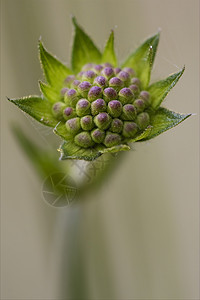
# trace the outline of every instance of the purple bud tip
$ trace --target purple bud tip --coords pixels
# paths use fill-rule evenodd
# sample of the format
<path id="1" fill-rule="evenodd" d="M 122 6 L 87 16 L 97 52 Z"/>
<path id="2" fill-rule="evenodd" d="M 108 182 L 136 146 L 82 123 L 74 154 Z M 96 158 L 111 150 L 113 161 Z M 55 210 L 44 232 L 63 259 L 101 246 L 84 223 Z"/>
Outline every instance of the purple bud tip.
<path id="1" fill-rule="evenodd" d="M 98 98 L 101 94 L 102 93 L 102 89 L 98 86 L 93 86 L 89 91 L 88 95 L 88 99 L 90 100 L 94 100 Z"/>
<path id="2" fill-rule="evenodd" d="M 84 116 L 81 120 L 83 121 L 85 125 L 86 125 L 90 124 L 91 120 L 91 117 L 89 116 Z"/>
<path id="3" fill-rule="evenodd" d="M 103 65 L 104 67 L 108 67 L 112 68 L 113 66 L 109 63 L 104 63 Z"/>
<path id="4" fill-rule="evenodd" d="M 145 100 L 149 100 L 150 94 L 146 91 L 141 91 L 140 96 L 141 98 Z"/>
<path id="5" fill-rule="evenodd" d="M 131 76 L 134 76 L 135 74 L 134 70 L 132 68 L 126 67 L 122 70 L 126 72 Z"/>
<path id="6" fill-rule="evenodd" d="M 82 76 L 84 73 L 84 71 L 82 71 L 78 73 L 78 77 L 82 77 Z"/>
<path id="7" fill-rule="evenodd" d="M 107 133 L 106 137 L 105 138 L 104 143 L 106 147 L 112 147 L 116 145 L 120 144 L 121 140 L 121 138 L 119 134 L 115 133 Z"/>
<path id="8" fill-rule="evenodd" d="M 105 77 L 101 76 L 97 76 L 95 79 L 95 82 L 101 86 L 104 87 L 106 85 L 106 81 Z"/>
<path id="9" fill-rule="evenodd" d="M 67 92 L 68 97 L 72 97 L 76 95 L 77 91 L 76 93 L 76 90 L 72 89 L 69 89 Z"/>
<path id="10" fill-rule="evenodd" d="M 79 88 L 82 90 L 86 90 L 90 88 L 91 87 L 91 83 L 88 82 L 88 81 L 84 81 L 79 84 Z"/>
<path id="11" fill-rule="evenodd" d="M 67 107 L 66 109 L 65 107 L 64 113 L 66 116 L 70 116 L 73 112 L 73 109 L 71 107 Z"/>
<path id="12" fill-rule="evenodd" d="M 114 100 L 110 101 L 108 105 L 110 108 L 115 110 L 116 108 L 116 110 L 120 108 L 121 108 L 122 105 L 121 104 L 118 100 Z"/>
<path id="13" fill-rule="evenodd" d="M 122 86 L 123 84 L 122 80 L 117 77 L 112 77 L 109 82 L 110 85 L 117 86 Z"/>
<path id="14" fill-rule="evenodd" d="M 123 81 L 125 81 L 129 79 L 130 77 L 129 73 L 125 72 L 126 71 L 122 71 L 118 73 L 118 77 Z"/>
<path id="15" fill-rule="evenodd" d="M 125 122 L 125 129 L 127 132 L 131 132 L 136 129 L 137 129 L 137 124 L 133 122 Z"/>
<path id="16" fill-rule="evenodd" d="M 78 80 L 74 80 L 72 84 L 77 87 L 80 83 L 80 81 Z"/>
<path id="17" fill-rule="evenodd" d="M 96 76 L 95 72 L 91 70 L 87 70 L 89 71 L 86 71 L 84 75 L 86 75 L 84 76 L 91 79 L 94 78 Z"/>
<path id="18" fill-rule="evenodd" d="M 92 104 L 96 106 L 96 108 L 103 108 L 105 105 L 105 101 L 102 99 L 98 99 L 96 100 L 92 103 Z"/>
<path id="19" fill-rule="evenodd" d="M 114 74 L 113 68 L 109 67 L 105 67 L 107 68 L 103 68 L 105 69 L 102 71 L 105 76 L 109 78 L 110 77 Z"/>
<path id="20" fill-rule="evenodd" d="M 131 83 L 135 85 L 140 86 L 141 82 L 140 82 L 139 78 L 134 77 L 134 78 L 131 79 Z"/>
<path id="21" fill-rule="evenodd" d="M 139 89 L 137 85 L 133 84 L 129 86 L 129 87 L 134 94 L 134 92 L 137 93 Z"/>
<path id="22" fill-rule="evenodd" d="M 109 120 L 109 117 L 107 113 L 101 112 L 103 113 L 99 113 L 97 117 L 98 121 L 101 123 L 103 123 Z"/>
<path id="23" fill-rule="evenodd" d="M 97 72 L 100 72 L 103 68 L 103 66 L 101 65 L 95 65 L 93 69 Z"/>
<path id="24" fill-rule="evenodd" d="M 61 94 L 63 97 L 68 90 L 70 90 L 66 87 L 64 88 L 62 88 L 61 90 Z"/>
<path id="25" fill-rule="evenodd" d="M 115 75 L 116 75 L 121 72 L 121 69 L 119 68 L 114 68 L 114 71 Z"/>
<path id="26" fill-rule="evenodd" d="M 135 112 L 135 107 L 133 105 L 129 104 L 125 105 L 124 106 L 125 111 L 129 112 L 132 113 L 130 112 Z"/>
<path id="27" fill-rule="evenodd" d="M 128 98 L 133 96 L 133 95 L 132 91 L 128 88 L 124 88 L 120 90 L 120 94 L 124 96 L 124 97 L 128 97 Z"/>
<path id="28" fill-rule="evenodd" d="M 93 67 L 93 63 L 89 63 L 87 64 L 86 64 L 82 67 L 82 71 L 86 71 L 92 69 Z"/>
<path id="29" fill-rule="evenodd" d="M 107 99 L 112 100 L 117 98 L 117 93 L 114 88 L 109 87 L 109 88 L 104 89 L 104 94 Z"/>
<path id="30" fill-rule="evenodd" d="M 75 81 L 75 76 L 74 75 L 70 75 L 65 79 L 65 83 L 68 84 L 72 82 L 74 79 Z"/>

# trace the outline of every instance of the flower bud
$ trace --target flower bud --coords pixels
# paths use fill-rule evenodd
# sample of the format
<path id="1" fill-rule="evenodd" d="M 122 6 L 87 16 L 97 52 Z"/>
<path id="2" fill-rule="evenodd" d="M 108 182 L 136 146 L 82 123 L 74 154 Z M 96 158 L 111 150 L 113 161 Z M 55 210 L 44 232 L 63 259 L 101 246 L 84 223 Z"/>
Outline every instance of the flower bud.
<path id="1" fill-rule="evenodd" d="M 129 89 L 131 88 L 124 88 L 120 90 L 119 94 L 119 98 L 122 104 L 132 103 L 134 98 L 134 96 L 131 90 Z"/>
<path id="2" fill-rule="evenodd" d="M 104 76 L 109 80 L 114 74 L 113 68 L 111 67 L 106 67 L 101 71 L 103 72 L 101 72 L 103 76 Z"/>
<path id="3" fill-rule="evenodd" d="M 85 64 L 82 68 L 82 72 L 83 70 L 84 72 L 92 69 L 94 65 L 93 63 L 89 63 Z"/>
<path id="4" fill-rule="evenodd" d="M 110 125 L 111 121 L 111 117 L 105 112 L 103 112 L 99 113 L 96 117 L 95 115 L 94 121 L 95 125 L 100 129 L 104 130 L 108 128 Z"/>
<path id="5" fill-rule="evenodd" d="M 121 69 L 117 67 L 118 68 L 114 68 L 114 74 L 116 75 L 121 72 Z"/>
<path id="6" fill-rule="evenodd" d="M 111 100 L 117 99 L 117 93 L 114 88 L 109 87 L 109 88 L 104 89 L 103 93 L 104 99 L 105 101 L 109 102 Z"/>
<path id="7" fill-rule="evenodd" d="M 124 122 L 123 131 L 122 130 L 122 135 L 127 138 L 133 138 L 137 132 L 138 128 L 136 123 L 132 122 Z"/>
<path id="8" fill-rule="evenodd" d="M 143 130 L 148 126 L 150 122 L 150 118 L 148 113 L 144 112 L 143 112 L 141 113 L 137 116 L 137 117 L 136 121 L 138 125 L 138 127 L 142 130 Z"/>
<path id="9" fill-rule="evenodd" d="M 132 78 L 131 79 L 131 84 L 136 85 L 139 87 L 141 84 L 140 80 L 139 79 L 139 78 L 134 77 Z"/>
<path id="10" fill-rule="evenodd" d="M 103 63 L 103 66 L 104 68 L 108 67 L 113 68 L 112 64 L 111 64 L 107 62 L 108 63 Z"/>
<path id="11" fill-rule="evenodd" d="M 74 80 L 71 85 L 71 87 L 76 89 L 80 83 L 80 80 Z"/>
<path id="12" fill-rule="evenodd" d="M 102 87 L 100 88 L 105 88 L 107 85 L 107 81 L 105 77 L 101 76 L 97 76 L 94 80 L 94 84 L 97 86 Z"/>
<path id="13" fill-rule="evenodd" d="M 76 113 L 74 109 L 71 107 L 66 107 L 63 111 L 63 116 L 65 120 L 68 120 L 72 118 L 76 117 Z"/>
<path id="14" fill-rule="evenodd" d="M 63 102 L 57 102 L 53 105 L 52 109 L 52 113 L 55 118 L 59 120 L 61 120 L 63 116 L 63 111 L 66 106 Z"/>
<path id="15" fill-rule="evenodd" d="M 109 81 L 109 86 L 113 88 L 117 91 L 118 91 L 122 88 L 124 84 L 122 80 L 117 77 L 112 77 Z"/>
<path id="16" fill-rule="evenodd" d="M 68 75 L 64 81 L 65 84 L 69 87 L 70 87 L 71 83 L 77 78 L 73 75 L 69 75 L 69 77 Z"/>
<path id="17" fill-rule="evenodd" d="M 117 77 L 121 79 L 124 83 L 125 86 L 129 85 L 130 81 L 130 77 L 129 73 L 128 73 L 124 71 L 120 71 L 117 75 Z"/>
<path id="18" fill-rule="evenodd" d="M 69 89 L 70 88 L 65 87 L 63 88 L 62 88 L 60 92 L 61 96 L 64 96 L 65 94 Z"/>
<path id="19" fill-rule="evenodd" d="M 91 102 L 99 98 L 101 98 L 102 94 L 102 88 L 101 88 L 98 86 L 95 86 L 91 87 L 91 88 L 88 93 L 88 100 Z"/>
<path id="20" fill-rule="evenodd" d="M 80 121 L 82 129 L 87 131 L 92 129 L 94 126 L 93 120 L 92 116 L 88 115 L 83 117 L 82 117 Z"/>
<path id="21" fill-rule="evenodd" d="M 108 110 L 109 114 L 113 117 L 119 117 L 122 111 L 122 105 L 120 101 L 116 100 L 111 100 L 108 104 Z"/>
<path id="22" fill-rule="evenodd" d="M 82 80 L 87 81 L 91 83 L 93 83 L 95 76 L 96 78 L 96 73 L 94 71 L 90 70 L 89 70 L 85 72 L 84 73 L 82 76 Z"/>
<path id="23" fill-rule="evenodd" d="M 146 106 L 149 106 L 151 103 L 150 98 L 150 94 L 146 91 L 141 91 L 139 95 L 139 99 L 140 98 L 144 101 Z"/>
<path id="24" fill-rule="evenodd" d="M 136 110 L 138 113 L 142 112 L 145 108 L 145 104 L 143 100 L 141 99 L 137 99 L 134 101 L 134 105 L 136 109 Z"/>
<path id="25" fill-rule="evenodd" d="M 102 130 L 98 128 L 96 129 L 94 129 L 91 133 L 92 140 L 96 143 L 102 143 L 104 141 L 105 135 L 105 131 Z"/>
<path id="26" fill-rule="evenodd" d="M 78 133 L 81 128 L 80 123 L 80 118 L 76 117 L 76 118 L 69 119 L 66 123 L 66 128 L 69 134 L 70 133 L 72 135 L 74 135 Z"/>
<path id="27" fill-rule="evenodd" d="M 90 110 L 90 102 L 86 99 L 81 99 L 77 102 L 76 107 L 76 111 L 77 115 L 81 117 L 82 116 L 89 114 Z"/>
<path id="28" fill-rule="evenodd" d="M 121 120 L 117 118 L 116 118 L 114 119 L 113 119 L 111 124 L 110 131 L 114 132 L 115 133 L 119 133 L 121 132 L 123 127 L 123 123 L 122 120 Z"/>
<path id="29" fill-rule="evenodd" d="M 85 98 L 86 97 L 87 97 L 89 90 L 91 87 L 92 86 L 91 83 L 88 82 L 88 81 L 84 81 L 80 83 L 78 87 L 78 90 L 81 96 Z"/>
<path id="30" fill-rule="evenodd" d="M 106 136 L 104 140 L 104 145 L 107 147 L 112 147 L 117 145 L 120 144 L 121 140 L 121 136 L 119 134 L 115 133 L 107 132 Z"/>
<path id="31" fill-rule="evenodd" d="M 89 133 L 90 132 L 82 132 L 78 134 L 77 134 L 74 139 L 74 142 L 79 146 L 84 148 L 88 148 L 92 146 L 93 144 L 93 142 Z"/>
<path id="32" fill-rule="evenodd" d="M 102 99 L 98 99 L 94 101 L 91 104 L 91 111 L 92 115 L 97 115 L 98 113 L 106 111 L 106 107 L 107 109 L 105 101 Z"/>
<path id="33" fill-rule="evenodd" d="M 135 119 L 136 115 L 136 110 L 134 106 L 135 105 L 129 104 L 127 104 L 123 106 L 123 110 L 121 118 L 124 120 L 130 121 Z"/>
<path id="34" fill-rule="evenodd" d="M 84 73 L 84 71 L 82 71 L 78 73 L 77 76 L 78 78 L 82 80 L 82 77 Z"/>
<path id="35" fill-rule="evenodd" d="M 135 74 L 135 72 L 132 68 L 126 67 L 122 69 L 124 70 L 123 71 L 127 72 L 132 78 Z"/>
<path id="36" fill-rule="evenodd" d="M 70 106 L 75 106 L 78 100 L 78 95 L 76 90 L 74 89 L 69 89 L 65 94 L 64 99 L 65 103 Z"/>
<path id="37" fill-rule="evenodd" d="M 133 84 L 132 83 L 129 87 L 129 89 L 132 89 L 130 90 L 134 93 L 132 94 L 137 94 L 139 91 L 139 87 L 137 85 Z"/>
<path id="38" fill-rule="evenodd" d="M 93 69 L 96 74 L 100 74 L 101 70 L 102 72 L 103 66 L 101 65 L 94 65 Z"/>

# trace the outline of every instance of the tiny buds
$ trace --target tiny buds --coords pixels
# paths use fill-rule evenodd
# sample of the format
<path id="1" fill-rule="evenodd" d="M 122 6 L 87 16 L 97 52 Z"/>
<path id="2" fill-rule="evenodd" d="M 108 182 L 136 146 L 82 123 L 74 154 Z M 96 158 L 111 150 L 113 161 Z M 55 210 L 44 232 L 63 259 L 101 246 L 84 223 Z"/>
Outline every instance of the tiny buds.
<path id="1" fill-rule="evenodd" d="M 146 106 L 149 106 L 151 103 L 150 98 L 150 94 L 146 91 L 141 91 L 139 95 L 139 99 L 140 98 L 144 101 Z"/>
<path id="2" fill-rule="evenodd" d="M 77 88 L 80 83 L 80 80 L 74 80 L 71 85 L 72 88 Z"/>
<path id="3" fill-rule="evenodd" d="M 63 116 L 65 120 L 68 120 L 72 118 L 76 117 L 76 115 L 75 110 L 71 107 L 66 107 L 63 111 Z"/>
<path id="4" fill-rule="evenodd" d="M 98 128 L 96 129 L 94 129 L 91 133 L 92 140 L 96 143 L 102 143 L 104 140 L 105 136 L 105 132 L 102 130 Z"/>
<path id="5" fill-rule="evenodd" d="M 94 126 L 93 120 L 92 116 L 88 115 L 83 117 L 82 117 L 80 121 L 80 122 L 82 129 L 87 131 L 92 129 Z"/>
<path id="6" fill-rule="evenodd" d="M 117 77 L 112 77 L 109 81 L 109 86 L 112 87 L 117 91 L 119 91 L 124 85 L 123 81 Z"/>
<path id="7" fill-rule="evenodd" d="M 130 81 L 130 77 L 129 73 L 128 73 L 124 71 L 120 71 L 117 75 L 117 77 L 121 79 L 124 83 L 124 85 L 129 85 Z"/>
<path id="8" fill-rule="evenodd" d="M 63 88 L 62 88 L 60 92 L 61 96 L 64 96 L 65 94 L 69 89 L 70 88 L 65 87 Z"/>
<path id="9" fill-rule="evenodd" d="M 91 88 L 88 93 L 88 100 L 91 102 L 99 98 L 101 98 L 102 94 L 102 88 L 101 88 L 98 86 L 95 86 L 91 87 Z"/>
<path id="10" fill-rule="evenodd" d="M 78 133 L 81 128 L 80 123 L 80 118 L 76 117 L 76 118 L 69 119 L 66 123 L 66 128 L 69 134 L 74 135 Z"/>
<path id="11" fill-rule="evenodd" d="M 119 98 L 122 104 L 132 103 L 131 102 L 133 101 L 134 97 L 134 95 L 130 89 L 131 88 L 124 88 L 120 90 L 119 94 Z"/>
<path id="12" fill-rule="evenodd" d="M 87 97 L 88 93 L 88 92 L 91 87 L 92 86 L 90 82 L 86 81 L 81 82 L 78 86 L 78 91 L 82 97 Z"/>
<path id="13" fill-rule="evenodd" d="M 76 107 L 76 111 L 77 115 L 81 117 L 82 116 L 87 115 L 90 111 L 90 102 L 86 99 L 81 99 L 77 102 Z"/>
<path id="14" fill-rule="evenodd" d="M 126 67 L 122 69 L 124 70 L 123 71 L 127 72 L 132 78 L 135 74 L 135 72 L 132 68 Z"/>
<path id="15" fill-rule="evenodd" d="M 122 111 L 122 105 L 120 101 L 116 100 L 111 100 L 108 104 L 108 113 L 113 117 L 119 117 Z"/>
<path id="16" fill-rule="evenodd" d="M 89 70 L 85 72 L 84 73 L 82 76 L 82 80 L 89 81 L 91 83 L 93 83 L 94 78 L 96 77 L 96 73 L 94 71 L 90 70 Z"/>
<path id="17" fill-rule="evenodd" d="M 85 64 L 82 68 L 82 71 L 87 71 L 92 69 L 94 65 L 93 63 L 87 63 L 89 64 Z"/>
<path id="18" fill-rule="evenodd" d="M 119 134 L 115 133 L 107 132 L 106 136 L 104 140 L 104 145 L 107 147 L 112 147 L 117 145 L 120 144 L 121 140 L 121 136 Z"/>
<path id="19" fill-rule="evenodd" d="M 94 65 L 93 69 L 96 74 L 98 74 L 102 71 L 103 67 L 102 65 Z"/>
<path id="20" fill-rule="evenodd" d="M 68 75 L 64 81 L 65 84 L 69 87 L 70 87 L 71 83 L 77 78 L 73 75 L 69 75 L 69 77 Z"/>
<path id="21" fill-rule="evenodd" d="M 103 112 L 99 113 L 96 117 L 95 115 L 94 121 L 95 125 L 100 129 L 104 130 L 108 128 L 109 127 L 111 122 L 111 118 L 107 113 Z"/>
<path id="22" fill-rule="evenodd" d="M 137 124 L 133 122 L 124 122 L 123 131 L 122 130 L 122 135 L 127 138 L 133 138 L 137 132 L 138 130 Z"/>
<path id="23" fill-rule="evenodd" d="M 104 100 L 102 99 L 98 99 L 94 101 L 91 104 L 91 111 L 92 115 L 97 115 L 98 113 L 106 111 L 106 104 Z"/>
<path id="24" fill-rule="evenodd" d="M 103 93 L 105 101 L 109 102 L 111 100 L 117 99 L 117 93 L 114 88 L 109 87 L 109 88 L 104 89 Z"/>
<path id="25" fill-rule="evenodd" d="M 137 99 L 134 101 L 134 105 L 136 109 L 136 110 L 138 113 L 142 112 L 145 108 L 145 104 L 143 100 L 141 99 Z"/>
<path id="26" fill-rule="evenodd" d="M 141 83 L 139 79 L 139 78 L 134 77 L 132 78 L 131 79 L 131 84 L 133 84 L 139 86 L 141 85 Z"/>
<path id="27" fill-rule="evenodd" d="M 112 64 L 108 63 L 104 63 L 103 66 L 104 68 L 108 67 L 113 68 Z"/>
<path id="28" fill-rule="evenodd" d="M 144 112 L 143 112 L 141 113 L 137 116 L 137 117 L 136 121 L 138 125 L 138 127 L 142 130 L 143 130 L 148 126 L 150 122 L 150 118 L 148 113 Z"/>
<path id="29" fill-rule="evenodd" d="M 123 127 L 123 123 L 122 120 L 116 118 L 114 119 L 113 119 L 111 124 L 110 131 L 114 132 L 115 133 L 119 133 L 121 132 Z"/>
<path id="30" fill-rule="evenodd" d="M 74 139 L 74 142 L 79 146 L 84 148 L 88 148 L 92 146 L 93 144 L 93 142 L 89 133 L 90 132 L 82 132 L 78 134 L 77 134 Z"/>
<path id="31" fill-rule="evenodd" d="M 135 105 L 129 104 L 127 104 L 123 106 L 123 110 L 121 118 L 124 120 L 130 121 L 135 119 L 136 115 L 136 110 L 134 106 Z"/>
<path id="32" fill-rule="evenodd" d="M 82 71 L 78 73 L 77 76 L 79 79 L 82 79 L 82 77 L 84 73 L 84 71 Z"/>
<path id="33" fill-rule="evenodd" d="M 114 74 L 117 75 L 120 71 L 121 73 L 121 69 L 117 67 L 118 68 L 114 68 Z"/>
<path id="34" fill-rule="evenodd" d="M 52 109 L 52 113 L 55 118 L 59 120 L 62 119 L 63 113 L 63 111 L 66 106 L 63 102 L 57 102 L 53 105 Z"/>
<path id="35" fill-rule="evenodd" d="M 137 85 L 133 84 L 132 83 L 129 87 L 133 93 L 137 94 L 139 91 L 139 87 Z"/>
<path id="36" fill-rule="evenodd" d="M 78 100 L 78 98 L 77 91 L 74 89 L 70 89 L 65 93 L 64 100 L 66 104 L 71 106 L 75 106 Z"/>
<path id="37" fill-rule="evenodd" d="M 106 67 L 101 71 L 103 72 L 101 72 L 103 76 L 104 76 L 108 79 L 110 79 L 114 74 L 113 68 L 111 67 Z"/>
<path id="38" fill-rule="evenodd" d="M 98 86 L 103 88 L 107 86 L 107 81 L 105 77 L 101 76 L 97 76 L 94 80 L 94 84 Z"/>

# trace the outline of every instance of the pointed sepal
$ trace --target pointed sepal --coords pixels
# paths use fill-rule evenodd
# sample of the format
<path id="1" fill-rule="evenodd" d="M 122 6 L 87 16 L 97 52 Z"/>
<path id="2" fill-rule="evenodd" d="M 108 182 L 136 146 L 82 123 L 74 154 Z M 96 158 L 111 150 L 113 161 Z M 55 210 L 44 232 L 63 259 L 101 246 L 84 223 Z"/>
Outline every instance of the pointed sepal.
<path id="1" fill-rule="evenodd" d="M 110 34 L 109 38 L 105 46 L 102 56 L 102 63 L 106 63 L 108 62 L 114 66 L 115 68 L 117 65 L 117 60 L 114 47 L 114 31 L 112 30 Z"/>
<path id="2" fill-rule="evenodd" d="M 122 65 L 122 67 L 129 67 L 134 69 L 136 73 L 136 76 L 140 78 L 142 84 L 142 88 L 145 89 L 147 88 L 149 83 L 150 79 L 151 72 L 155 57 L 159 41 L 160 33 L 158 32 L 157 34 L 153 36 L 148 39 L 132 53 Z"/>
<path id="3" fill-rule="evenodd" d="M 71 63 L 73 71 L 76 73 L 80 72 L 81 68 L 86 64 L 89 62 L 90 63 L 100 63 L 101 59 L 101 53 L 92 40 L 83 30 L 78 24 L 74 16 L 72 19 L 75 29 L 75 33 L 73 43 L 72 52 Z"/>
<path id="4" fill-rule="evenodd" d="M 51 111 L 52 107 L 52 104 L 48 101 L 38 96 L 28 96 L 30 97 L 25 97 L 17 99 L 7 99 L 14 104 L 23 111 L 44 125 L 51 127 L 55 127 L 58 122 L 53 116 Z"/>
<path id="5" fill-rule="evenodd" d="M 43 95 L 46 99 L 47 100 L 51 102 L 52 103 L 59 102 L 61 99 L 60 91 L 55 91 L 55 89 L 48 85 L 40 81 L 39 82 L 40 89 Z"/>
<path id="6" fill-rule="evenodd" d="M 182 75 L 185 69 L 185 67 L 183 67 L 181 71 L 178 72 L 171 75 L 165 79 L 152 84 L 152 85 L 149 86 L 148 91 L 150 93 L 151 97 L 151 105 L 153 109 L 158 109 L 162 102 L 165 98 L 169 92 L 176 84 Z"/>

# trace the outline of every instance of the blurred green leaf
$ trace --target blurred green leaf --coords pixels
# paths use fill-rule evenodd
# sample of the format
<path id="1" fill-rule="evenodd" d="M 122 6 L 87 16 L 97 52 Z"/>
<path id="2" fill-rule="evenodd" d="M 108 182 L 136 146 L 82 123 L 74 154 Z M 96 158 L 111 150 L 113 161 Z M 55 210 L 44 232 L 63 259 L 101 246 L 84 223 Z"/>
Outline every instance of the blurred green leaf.
<path id="1" fill-rule="evenodd" d="M 28 96 L 30 97 L 25 97 L 17 99 L 9 99 L 8 97 L 8 100 L 17 106 L 23 111 L 41 123 L 47 126 L 51 127 L 55 127 L 58 122 L 52 115 L 51 111 L 52 107 L 52 104 L 48 101 L 38 96 Z"/>
<path id="2" fill-rule="evenodd" d="M 50 85 L 52 87 L 57 91 L 61 91 L 60 90 L 63 86 L 64 79 L 73 72 L 69 69 L 51 54 L 45 49 L 41 41 L 39 41 L 39 51 L 41 64 L 47 81 Z"/>
<path id="3" fill-rule="evenodd" d="M 174 127 L 192 115 L 190 114 L 182 114 L 176 113 L 165 108 L 161 107 L 155 112 L 151 112 L 150 114 L 149 112 L 151 121 L 150 121 L 152 128 L 149 135 L 148 136 L 143 138 L 142 140 L 149 140 L 170 129 Z"/>
<path id="4" fill-rule="evenodd" d="M 53 132 L 59 136 L 63 139 L 67 141 L 72 141 L 73 139 L 72 135 L 70 135 L 67 131 L 65 123 L 61 122 L 59 122 L 53 130 Z"/>
<path id="5" fill-rule="evenodd" d="M 146 89 L 149 83 L 150 79 L 151 71 L 155 57 L 159 40 L 160 35 L 158 32 L 157 34 L 148 39 L 131 54 L 122 65 L 122 67 L 129 67 L 133 68 L 136 72 L 136 76 L 140 78 L 142 85 L 142 89 Z"/>
<path id="6" fill-rule="evenodd" d="M 105 46 L 102 56 L 102 63 L 104 63 L 108 62 L 114 66 L 115 68 L 117 65 L 117 60 L 114 48 L 114 34 L 113 30 L 112 30 L 108 40 Z"/>
<path id="7" fill-rule="evenodd" d="M 72 19 L 75 29 L 75 33 L 72 50 L 72 58 L 71 62 L 73 71 L 77 74 L 85 64 L 90 63 L 100 63 L 101 59 L 101 54 L 97 47 L 95 45 L 92 40 L 83 30 L 77 23 L 75 17 L 72 18 Z"/>
<path id="8" fill-rule="evenodd" d="M 131 142 L 138 142 L 142 140 L 143 139 L 147 138 L 149 136 L 152 129 L 152 126 L 148 126 L 143 132 L 134 138 L 128 141 Z"/>
<path id="9" fill-rule="evenodd" d="M 51 102 L 52 103 L 59 102 L 61 99 L 60 90 L 59 92 L 54 90 L 51 86 L 47 85 L 44 83 L 40 81 L 39 80 L 40 89 L 45 98 Z"/>
<path id="10" fill-rule="evenodd" d="M 182 70 L 178 72 L 173 74 L 165 79 L 152 84 L 152 85 L 149 86 L 148 90 L 151 96 L 151 105 L 153 109 L 158 109 L 160 105 L 167 95 L 171 89 L 175 86 L 179 79 L 182 75 L 185 69 L 185 67 L 184 66 Z"/>

